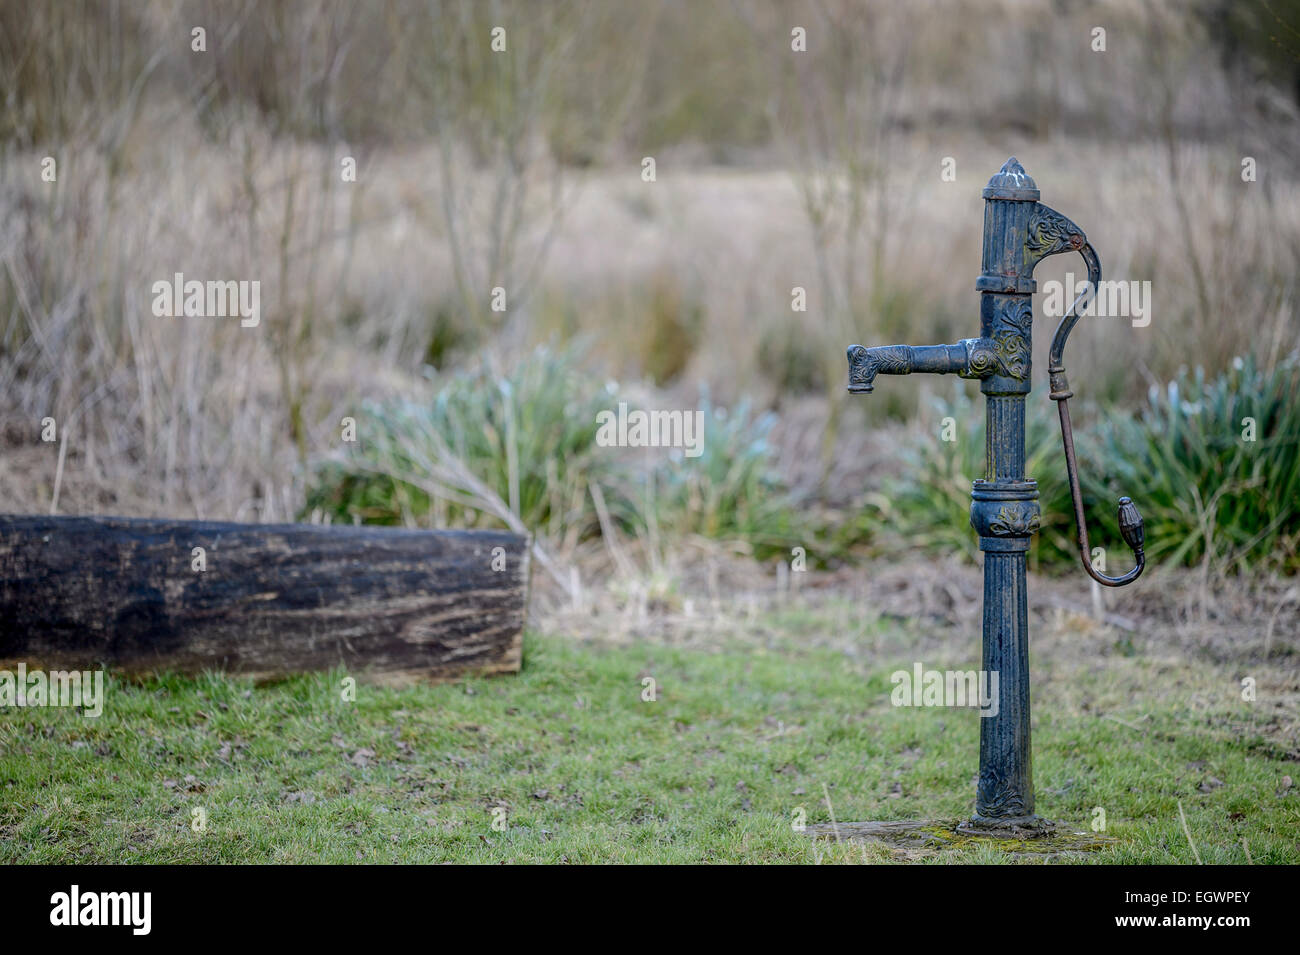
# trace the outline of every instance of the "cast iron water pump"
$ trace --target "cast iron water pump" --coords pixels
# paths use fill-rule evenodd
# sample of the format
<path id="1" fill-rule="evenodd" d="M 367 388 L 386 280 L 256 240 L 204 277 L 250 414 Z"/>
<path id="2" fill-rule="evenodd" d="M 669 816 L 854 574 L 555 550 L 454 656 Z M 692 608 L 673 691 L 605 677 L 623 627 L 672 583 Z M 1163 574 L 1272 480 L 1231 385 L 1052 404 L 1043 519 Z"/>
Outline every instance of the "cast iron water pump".
<path id="1" fill-rule="evenodd" d="M 1072 396 L 1062 360 L 1065 343 L 1078 318 L 1081 305 L 1095 295 L 1101 276 L 1099 260 L 1083 231 L 1066 217 L 1039 202 L 1040 191 L 1014 156 L 994 175 L 982 193 L 985 200 L 982 271 L 975 285 L 980 294 L 980 337 L 946 345 L 864 347 L 856 344 L 848 349 L 850 393 L 871 394 L 876 376 L 930 372 L 979 379 L 987 401 L 986 478 L 973 481 L 970 520 L 984 555 L 983 632 L 983 671 L 999 674 L 997 715 L 981 719 L 980 763 L 975 814 L 963 828 L 999 834 L 1034 835 L 1049 827 L 1035 814 L 1031 766 L 1026 575 L 1026 550 L 1040 522 L 1037 483 L 1025 476 L 1025 397 L 1030 391 L 1033 271 L 1042 258 L 1062 252 L 1079 252 L 1088 267 L 1088 288 L 1076 299 L 1058 325 L 1049 351 L 1049 397 L 1057 402 L 1081 560 L 1088 575 L 1105 586 L 1121 586 L 1135 580 L 1145 568 L 1143 522 L 1130 498 L 1119 497 L 1119 524 L 1123 538 L 1132 550 L 1136 565 L 1122 577 L 1107 577 L 1092 565 L 1067 400 Z"/>

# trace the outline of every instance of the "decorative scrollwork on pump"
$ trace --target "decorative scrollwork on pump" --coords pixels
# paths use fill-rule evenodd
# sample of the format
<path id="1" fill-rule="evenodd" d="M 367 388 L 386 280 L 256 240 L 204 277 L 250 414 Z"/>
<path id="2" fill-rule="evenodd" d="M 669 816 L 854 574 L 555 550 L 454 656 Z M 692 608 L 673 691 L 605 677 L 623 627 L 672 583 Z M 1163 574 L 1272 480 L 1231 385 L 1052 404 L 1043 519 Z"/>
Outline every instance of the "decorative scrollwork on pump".
<path id="1" fill-rule="evenodd" d="M 987 527 L 991 536 L 1024 536 L 1037 531 L 1040 525 L 1040 516 L 1039 509 L 1035 504 L 1021 503 L 1008 503 L 1001 506 Z"/>
<path id="2" fill-rule="evenodd" d="M 1001 333 L 995 339 L 995 350 L 1003 375 L 1023 381 L 1028 373 L 1029 363 L 1029 350 L 1024 336 L 1009 330 Z"/>
<path id="3" fill-rule="evenodd" d="M 901 345 L 868 349 L 858 345 L 849 350 L 849 381 L 850 389 L 857 387 L 869 388 L 878 374 L 907 374 L 911 372 L 910 347 Z"/>
<path id="4" fill-rule="evenodd" d="M 1040 203 L 1036 207 L 1029 220 L 1025 245 L 1030 260 L 1035 263 L 1044 257 L 1062 252 L 1081 249 L 1087 242 L 1084 232 L 1068 218 Z"/>
<path id="5" fill-rule="evenodd" d="M 984 338 L 967 340 L 967 368 L 961 373 L 963 377 L 984 379 L 997 374 L 1023 381 L 1029 373 L 1029 350 L 1026 338 L 1018 332 L 1009 329 L 999 332 L 995 338 Z"/>
<path id="6" fill-rule="evenodd" d="M 911 372 L 910 346 L 894 346 L 877 349 L 873 357 L 877 364 L 877 373 L 894 374 L 906 374 Z"/>
<path id="7" fill-rule="evenodd" d="M 995 344 L 992 340 L 984 338 L 967 340 L 967 369 L 962 373 L 962 377 L 977 378 L 985 378 L 1000 372 L 1001 368 Z"/>
<path id="8" fill-rule="evenodd" d="M 1003 302 L 997 313 L 997 323 L 1026 336 L 1030 334 L 1033 316 L 1032 307 L 1029 301 L 1025 299 L 1010 299 Z"/>
<path id="9" fill-rule="evenodd" d="M 1032 808 L 1027 804 L 1025 794 L 1019 791 L 1014 782 L 1003 778 L 991 768 L 985 768 L 980 773 L 979 788 L 984 800 L 979 809 L 981 815 L 991 819 L 1010 819 L 1025 818 L 1031 814 Z"/>
<path id="10" fill-rule="evenodd" d="M 1033 314 L 1031 304 L 1023 298 L 1004 301 L 996 313 L 991 336 L 995 344 L 995 351 L 1003 370 L 1002 375 L 1023 381 L 1027 378 L 1030 368 L 1030 350 L 1029 345 Z"/>

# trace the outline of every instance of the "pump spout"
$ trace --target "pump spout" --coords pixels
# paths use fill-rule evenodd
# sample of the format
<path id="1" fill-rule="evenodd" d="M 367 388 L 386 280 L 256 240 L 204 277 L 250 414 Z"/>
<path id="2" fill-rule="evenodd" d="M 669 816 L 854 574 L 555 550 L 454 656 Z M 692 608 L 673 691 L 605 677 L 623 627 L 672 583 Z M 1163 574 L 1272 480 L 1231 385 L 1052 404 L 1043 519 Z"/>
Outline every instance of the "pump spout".
<path id="1" fill-rule="evenodd" d="M 893 345 L 868 347 L 853 345 L 847 349 L 849 372 L 848 392 L 856 394 L 871 394 L 874 389 L 874 379 L 878 374 L 901 375 L 916 373 L 956 374 L 963 378 L 981 379 L 1005 372 L 1003 360 L 995 343 L 991 339 L 980 338 L 963 340 L 953 344 L 922 346 Z"/>

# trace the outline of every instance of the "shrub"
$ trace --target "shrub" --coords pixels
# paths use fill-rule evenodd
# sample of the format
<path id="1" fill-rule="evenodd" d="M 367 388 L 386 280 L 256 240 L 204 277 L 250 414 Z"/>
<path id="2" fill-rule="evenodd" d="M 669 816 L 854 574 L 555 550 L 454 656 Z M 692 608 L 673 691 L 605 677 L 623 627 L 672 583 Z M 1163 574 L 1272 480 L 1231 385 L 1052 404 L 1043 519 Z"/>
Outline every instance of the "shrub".
<path id="1" fill-rule="evenodd" d="M 572 355 L 540 347 L 504 377 L 493 373 L 486 364 L 452 376 L 428 405 L 401 400 L 367 405 L 360 420 L 360 439 L 347 455 L 318 462 L 306 496 L 306 511 L 320 510 L 337 520 L 384 524 L 412 523 L 416 518 L 447 526 L 500 525 L 486 498 L 504 502 L 532 532 L 588 534 L 594 525 L 586 500 L 588 480 L 612 481 L 615 461 L 595 445 L 595 414 L 609 401 L 579 373 Z M 460 468 L 482 487 L 470 486 Z"/>
<path id="2" fill-rule="evenodd" d="M 577 351 L 539 348 L 504 375 L 486 365 L 452 376 L 428 405 L 399 401 L 366 405 L 358 443 L 346 453 L 317 462 L 306 493 L 306 514 L 318 511 L 336 520 L 395 525 L 419 523 L 446 526 L 501 526 L 508 510 L 531 532 L 568 546 L 601 533 L 591 489 L 596 482 L 615 527 L 630 534 L 696 535 L 739 542 L 761 557 L 788 546 L 792 514 L 787 493 L 771 467 L 768 439 L 772 417 L 753 415 L 746 405 L 729 412 L 703 401 L 703 454 L 689 458 L 680 449 L 644 452 L 597 446 L 597 412 L 616 408 L 621 398 L 615 385 L 592 385 L 592 376 L 579 368 Z"/>
<path id="3" fill-rule="evenodd" d="M 1163 389 L 1151 388 L 1146 406 L 1136 418 L 1108 417 L 1093 430 L 1094 459 L 1105 463 L 1109 479 L 1091 485 L 1099 496 L 1121 489 L 1134 498 L 1145 518 L 1149 559 L 1186 564 L 1209 563 L 1215 570 L 1247 572 L 1255 565 L 1273 565 L 1293 573 L 1300 563 L 1300 355 L 1294 355 L 1269 372 L 1259 369 L 1252 357 L 1236 358 L 1228 370 L 1208 381 L 1202 369 L 1180 375 Z M 1096 519 L 1117 534 L 1113 507 L 1105 507 Z M 1252 436 L 1247 418 L 1255 422 Z"/>
<path id="4" fill-rule="evenodd" d="M 1246 572 L 1253 565 L 1270 564 L 1291 572 L 1300 567 L 1300 404 L 1295 397 L 1300 384 L 1300 360 L 1294 357 L 1265 373 L 1247 356 L 1210 381 L 1200 369 L 1150 391 L 1147 405 L 1134 416 L 1113 407 L 1074 433 L 1092 545 L 1125 552 L 1118 530 L 1115 503 L 1120 494 L 1130 495 L 1144 515 L 1148 561 L 1192 565 L 1207 561 L 1217 570 Z M 883 494 L 871 499 L 869 519 L 885 529 L 892 544 L 974 552 L 978 546 L 967 522 L 970 482 L 984 473 L 984 415 L 966 386 L 958 383 L 951 398 L 935 398 L 931 410 L 935 423 L 950 415 L 956 422 L 956 441 L 939 441 L 937 424 L 903 445 L 904 478 L 886 482 Z M 1041 414 L 1031 402 L 1027 415 L 1027 475 L 1038 481 L 1043 521 L 1030 558 L 1056 564 L 1077 561 L 1072 511 L 1056 414 Z M 1255 421 L 1255 440 L 1246 440 L 1247 418 Z"/>
<path id="5" fill-rule="evenodd" d="M 769 437 L 775 418 L 770 414 L 753 414 L 747 402 L 730 411 L 702 401 L 704 436 L 701 456 L 665 462 L 653 471 L 659 505 L 655 513 L 663 528 L 671 532 L 744 542 L 760 559 L 780 552 L 788 556 L 789 548 L 800 542 L 792 531 L 793 513 L 787 490 L 772 467 Z"/>

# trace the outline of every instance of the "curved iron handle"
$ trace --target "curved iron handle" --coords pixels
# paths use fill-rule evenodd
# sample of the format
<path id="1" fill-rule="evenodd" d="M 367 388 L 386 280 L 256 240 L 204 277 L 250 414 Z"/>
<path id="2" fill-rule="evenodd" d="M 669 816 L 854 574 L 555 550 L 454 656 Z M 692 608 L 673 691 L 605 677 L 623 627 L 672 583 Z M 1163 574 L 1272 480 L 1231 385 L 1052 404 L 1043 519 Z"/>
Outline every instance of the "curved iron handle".
<path id="1" fill-rule="evenodd" d="M 1074 509 L 1080 558 L 1086 572 L 1100 584 L 1112 587 L 1123 586 L 1138 578 L 1145 568 L 1143 518 L 1129 497 L 1123 495 L 1118 502 L 1118 517 L 1121 534 L 1133 553 L 1136 565 L 1127 573 L 1116 578 L 1099 573 L 1092 565 L 1082 496 L 1079 483 L 1068 400 L 1072 395 L 1063 364 L 1063 351 L 1067 339 L 1079 317 L 1078 309 L 1090 292 L 1086 289 L 1076 299 L 1056 329 L 1049 353 L 1049 368 L 1050 398 L 1057 402 L 1071 495 Z M 1097 294 L 1101 273 L 1099 258 L 1093 248 L 1085 239 L 1077 249 L 1088 267 L 1088 280 L 1093 297 Z"/>

